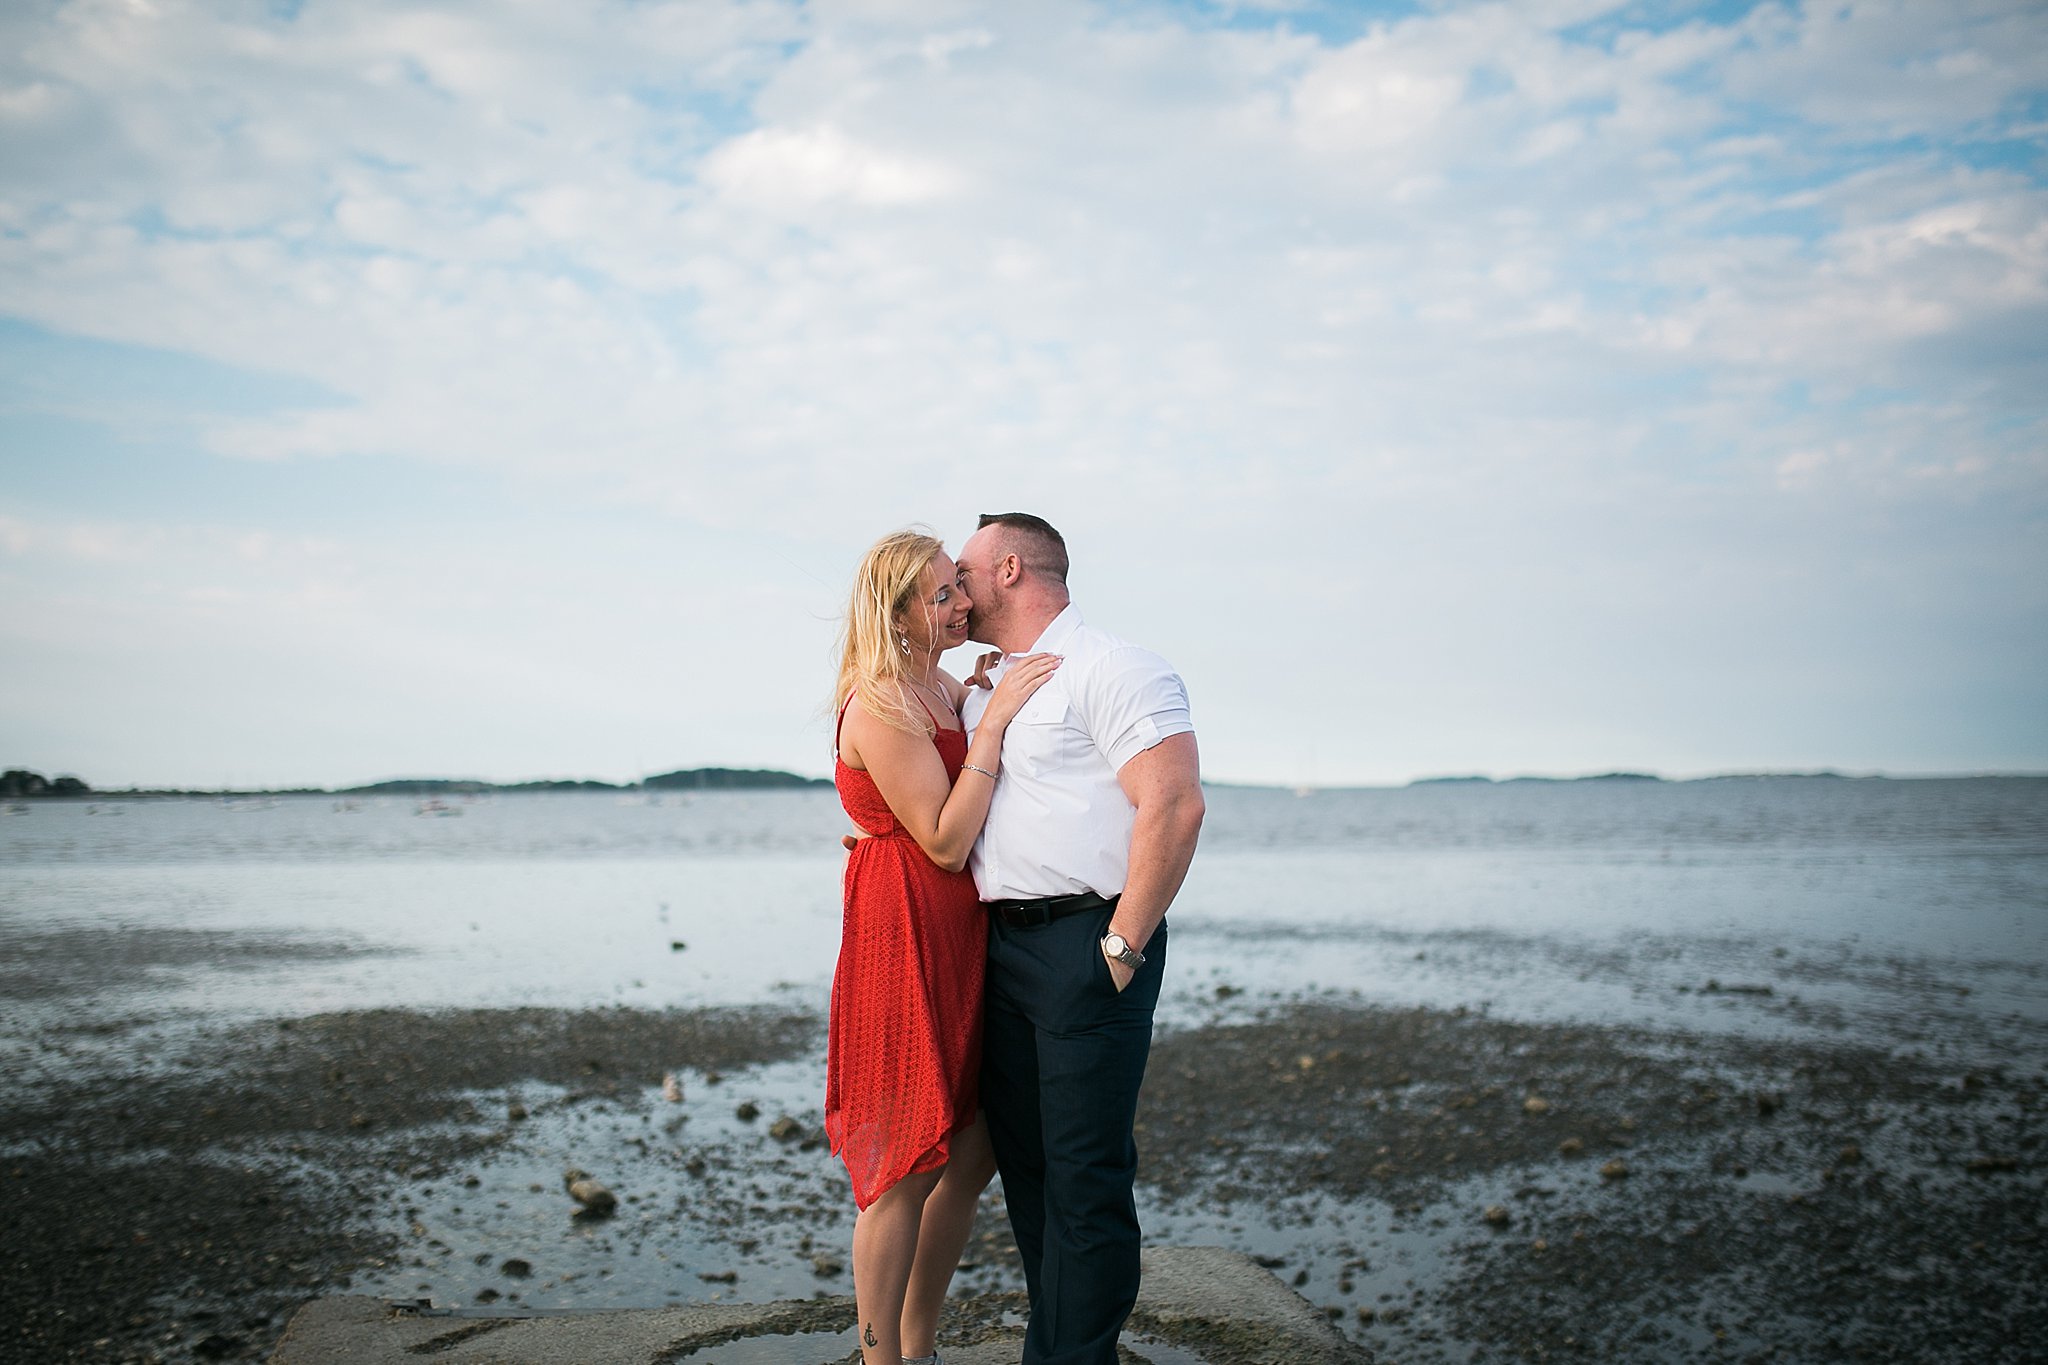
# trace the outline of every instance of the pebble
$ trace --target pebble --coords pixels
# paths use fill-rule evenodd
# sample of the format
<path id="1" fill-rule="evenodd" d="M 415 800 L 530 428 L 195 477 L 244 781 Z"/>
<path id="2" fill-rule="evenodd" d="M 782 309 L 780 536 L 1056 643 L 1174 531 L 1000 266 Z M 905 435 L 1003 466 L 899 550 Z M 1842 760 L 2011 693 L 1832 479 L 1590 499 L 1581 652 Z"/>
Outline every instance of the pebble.
<path id="1" fill-rule="evenodd" d="M 1837 1155 L 1837 1165 L 1851 1165 L 1858 1164 L 1863 1160 L 1859 1144 L 1851 1143 L 1844 1146 Z"/>
<path id="2" fill-rule="evenodd" d="M 751 1101 L 744 1101 L 735 1109 L 735 1117 L 744 1122 L 751 1122 L 758 1118 L 760 1111 L 757 1105 Z"/>
<path id="3" fill-rule="evenodd" d="M 1538 1096 L 1531 1095 L 1525 1099 L 1522 1106 L 1525 1113 L 1532 1116 L 1538 1116 L 1548 1113 L 1552 1107 L 1550 1102 Z"/>
<path id="4" fill-rule="evenodd" d="M 786 1114 L 779 1117 L 768 1131 L 770 1137 L 780 1141 L 788 1141 L 800 1136 L 803 1132 L 802 1125 L 794 1118 Z"/>
<path id="5" fill-rule="evenodd" d="M 594 1215 L 610 1214 L 617 1206 L 617 1198 L 607 1187 L 580 1169 L 571 1168 L 564 1173 L 564 1185 L 571 1198 L 583 1206 L 588 1213 Z"/>
<path id="6" fill-rule="evenodd" d="M 834 1277 L 844 1272 L 844 1264 L 832 1255 L 821 1253 L 813 1256 L 812 1260 L 813 1274 L 819 1277 Z"/>
<path id="7" fill-rule="evenodd" d="M 1770 996 L 1774 994 L 1773 986 L 1766 984 L 1731 983 L 1725 984 L 1711 978 L 1702 990 L 1706 994 L 1728 994 L 1754 996 Z"/>
<path id="8" fill-rule="evenodd" d="M 683 1084 L 679 1076 L 673 1072 L 669 1072 L 664 1077 L 662 1091 L 664 1099 L 671 1103 L 681 1103 L 684 1099 L 684 1093 Z"/>
<path id="9" fill-rule="evenodd" d="M 508 1277 L 521 1279 L 529 1277 L 532 1273 L 532 1264 L 523 1258 L 513 1257 L 502 1262 L 499 1267 L 500 1273 Z"/>
<path id="10" fill-rule="evenodd" d="M 1584 1154 L 1584 1141 L 1576 1136 L 1563 1140 L 1559 1145 L 1558 1150 L 1561 1156 L 1574 1157 Z"/>
<path id="11" fill-rule="evenodd" d="M 1508 1225 L 1511 1221 L 1510 1211 L 1503 1205 L 1495 1204 L 1487 1207 L 1484 1211 L 1483 1217 L 1488 1224 L 1498 1227 Z"/>
<path id="12" fill-rule="evenodd" d="M 1622 1158 L 1614 1158 L 1604 1164 L 1600 1167 L 1599 1173 L 1604 1180 L 1614 1180 L 1626 1177 L 1630 1172 L 1627 1164 Z"/>

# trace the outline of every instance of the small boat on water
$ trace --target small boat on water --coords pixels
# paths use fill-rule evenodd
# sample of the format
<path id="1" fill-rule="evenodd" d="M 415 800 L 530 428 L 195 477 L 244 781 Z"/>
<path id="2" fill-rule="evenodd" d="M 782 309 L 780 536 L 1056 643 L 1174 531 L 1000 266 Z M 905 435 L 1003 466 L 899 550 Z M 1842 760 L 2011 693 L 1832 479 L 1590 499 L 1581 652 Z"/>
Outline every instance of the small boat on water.
<path id="1" fill-rule="evenodd" d="M 0 815 L 11 816 L 30 815 L 32 808 L 27 802 L 11 801 L 0 806 Z"/>
<path id="2" fill-rule="evenodd" d="M 419 803 L 414 814 L 421 816 L 446 817 L 463 815 L 463 807 L 452 805 L 438 798 L 430 798 Z"/>

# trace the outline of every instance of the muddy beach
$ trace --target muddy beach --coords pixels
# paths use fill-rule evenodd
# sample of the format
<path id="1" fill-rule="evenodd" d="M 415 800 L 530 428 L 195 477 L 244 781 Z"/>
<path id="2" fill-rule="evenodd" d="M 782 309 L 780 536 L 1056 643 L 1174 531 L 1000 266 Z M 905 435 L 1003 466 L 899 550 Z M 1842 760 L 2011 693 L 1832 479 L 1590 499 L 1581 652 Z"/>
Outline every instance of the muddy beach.
<path id="1" fill-rule="evenodd" d="M 1154 1242 L 1220 1244 L 1255 1255 L 1386 1361 L 2024 1361 L 2048 1338 L 2048 1220 L 2042 1197 L 2044 1080 L 2035 1030 L 2020 1022 L 1967 1048 L 1752 1039 L 1507 1020 L 1461 1010 L 1389 1009 L 1355 997 L 1262 996 L 1223 989 L 1207 1015 L 1157 1038 L 1140 1119 L 1148 1235 Z M 587 1307 L 844 1294 L 849 1205 L 816 1128 L 823 1036 L 815 1012 L 780 1008 L 367 1010 L 231 1022 L 62 1008 L 61 995 L 95 974 L 145 971 L 151 954 L 307 952 L 293 940 L 195 943 L 168 931 L 106 960 L 104 934 L 11 935 L 3 985 L 10 1001 L 0 1119 L 9 1212 L 0 1359 L 18 1362 L 260 1360 L 300 1303 L 340 1291 L 433 1299 L 441 1307 Z M 993 1191 L 961 1279 L 960 1340 L 1014 1308 L 1019 1281 Z M 567 1163 L 590 1171 L 620 1196 L 610 1218 L 579 1217 L 559 1178 Z"/>

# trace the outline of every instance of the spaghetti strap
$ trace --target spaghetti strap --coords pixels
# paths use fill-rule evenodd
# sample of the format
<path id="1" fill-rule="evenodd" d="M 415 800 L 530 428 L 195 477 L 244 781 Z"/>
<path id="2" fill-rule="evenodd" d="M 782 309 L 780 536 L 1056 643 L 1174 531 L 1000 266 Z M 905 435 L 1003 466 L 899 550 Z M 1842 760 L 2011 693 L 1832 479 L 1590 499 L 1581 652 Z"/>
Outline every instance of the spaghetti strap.
<path id="1" fill-rule="evenodd" d="M 949 728 L 942 725 L 924 702 L 918 688 L 912 687 L 912 694 L 931 722 L 935 731 L 941 731 Z"/>

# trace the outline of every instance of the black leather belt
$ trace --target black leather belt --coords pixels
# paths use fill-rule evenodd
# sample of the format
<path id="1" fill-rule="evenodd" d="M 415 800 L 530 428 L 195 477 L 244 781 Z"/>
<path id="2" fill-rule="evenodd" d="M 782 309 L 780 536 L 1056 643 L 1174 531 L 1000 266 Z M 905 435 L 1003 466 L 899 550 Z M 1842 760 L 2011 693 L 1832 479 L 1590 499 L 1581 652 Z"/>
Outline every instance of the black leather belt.
<path id="1" fill-rule="evenodd" d="M 984 902 L 991 913 L 1007 927 L 1024 928 L 1041 926 L 1068 916 L 1115 905 L 1119 897 L 1104 897 L 1092 891 L 1048 898 L 995 900 Z"/>

